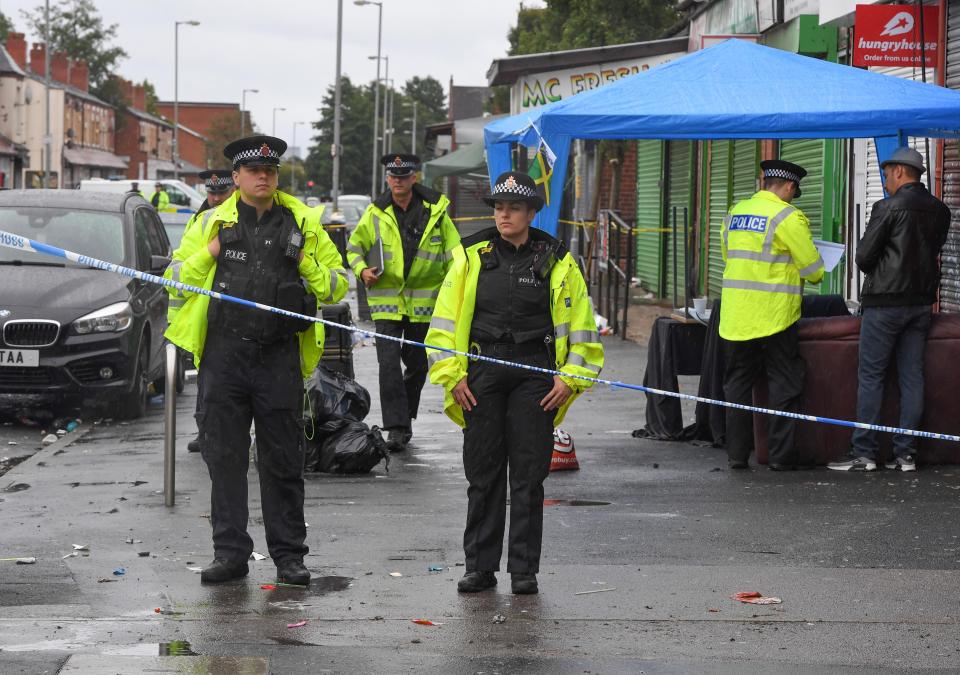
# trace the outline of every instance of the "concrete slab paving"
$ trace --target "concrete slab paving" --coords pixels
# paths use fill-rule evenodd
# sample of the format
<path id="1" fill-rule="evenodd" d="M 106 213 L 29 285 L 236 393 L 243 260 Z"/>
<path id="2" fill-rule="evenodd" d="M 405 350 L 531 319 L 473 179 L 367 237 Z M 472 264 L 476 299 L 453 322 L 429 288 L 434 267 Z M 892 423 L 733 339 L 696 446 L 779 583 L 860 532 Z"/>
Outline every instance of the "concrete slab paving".
<path id="1" fill-rule="evenodd" d="M 496 590 L 474 596 L 457 595 L 466 486 L 461 465 L 461 432 L 441 415 L 441 392 L 428 384 L 411 449 L 365 476 L 312 475 L 307 479 L 308 565 L 315 577 L 309 589 L 261 589 L 276 578 L 272 560 L 252 561 L 249 578 L 220 586 L 202 586 L 195 570 L 210 561 L 209 477 L 200 456 L 185 452 L 193 435 L 194 386 L 178 402 L 177 504 L 164 508 L 162 490 L 162 414 L 157 404 L 137 423 L 92 423 L 12 469 L 2 482 L 30 487 L 0 494 L 1 556 L 37 556 L 36 565 L 0 564 L 0 672 L 95 672 L 177 667 L 171 659 L 216 673 L 222 659 L 251 659 L 275 673 L 320 672 L 747 673 L 960 671 L 958 499 L 960 467 L 924 467 L 916 474 L 838 475 L 824 470 L 779 475 L 761 469 L 729 473 L 721 449 L 635 439 L 628 432 L 644 423 L 642 395 L 598 386 L 580 400 L 563 426 L 574 435 L 582 471 L 554 474 L 547 480 L 546 526 L 540 596 L 511 596 L 506 572 Z M 608 377 L 640 382 L 646 352 L 633 343 L 607 338 Z M 370 340 L 355 352 L 358 380 L 371 389 L 374 405 L 367 422 L 380 424 L 374 349 Z M 256 470 L 250 469 L 251 532 L 257 551 L 265 553 Z M 754 606 L 733 601 L 731 594 L 749 590 L 783 598 L 782 605 Z M 161 656 L 162 644 L 184 644 L 194 656 Z M 429 618 L 441 626 L 414 625 L 414 618 Z M 90 548 L 72 556 L 74 543 Z"/>

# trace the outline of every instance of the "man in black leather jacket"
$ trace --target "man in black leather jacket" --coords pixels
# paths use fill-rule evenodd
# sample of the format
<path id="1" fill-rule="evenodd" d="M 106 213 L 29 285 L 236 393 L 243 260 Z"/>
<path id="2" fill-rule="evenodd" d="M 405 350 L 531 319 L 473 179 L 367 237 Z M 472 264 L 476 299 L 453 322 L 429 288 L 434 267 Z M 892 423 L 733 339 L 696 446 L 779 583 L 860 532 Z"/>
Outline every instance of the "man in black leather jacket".
<path id="1" fill-rule="evenodd" d="M 910 148 L 899 148 L 882 166 L 888 198 L 874 204 L 867 228 L 857 247 L 856 263 L 867 277 L 861 295 L 862 317 L 859 350 L 857 421 L 878 423 L 887 368 L 895 354 L 899 376 L 901 428 L 916 429 L 922 417 L 924 390 L 923 370 L 925 341 L 931 322 L 931 306 L 936 300 L 939 281 L 939 254 L 946 239 L 951 217 L 948 207 L 928 192 L 920 179 L 925 170 L 921 154 Z M 853 434 L 851 453 L 847 459 L 827 465 L 832 469 L 874 471 L 877 467 L 877 432 L 858 429 Z M 887 469 L 916 471 L 914 437 L 897 434 L 893 438 L 895 456 L 885 464 Z"/>

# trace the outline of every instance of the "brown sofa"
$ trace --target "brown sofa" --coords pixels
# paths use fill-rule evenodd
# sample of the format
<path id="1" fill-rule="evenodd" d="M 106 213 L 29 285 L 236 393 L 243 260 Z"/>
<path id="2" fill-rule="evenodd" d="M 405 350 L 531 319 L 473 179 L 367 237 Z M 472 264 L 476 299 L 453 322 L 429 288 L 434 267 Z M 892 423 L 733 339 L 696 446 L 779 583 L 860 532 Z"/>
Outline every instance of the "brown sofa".
<path id="1" fill-rule="evenodd" d="M 856 419 L 857 370 L 860 317 L 848 316 L 810 319 L 801 319 L 799 328 L 800 352 L 807 365 L 802 412 L 813 415 L 848 420 Z M 960 315 L 935 314 L 925 352 L 925 411 L 919 429 L 960 435 Z M 798 460 L 822 464 L 832 461 L 847 452 L 853 432 L 851 428 L 818 423 L 798 422 L 797 434 Z M 918 462 L 923 464 L 960 463 L 960 443 L 918 438 Z M 899 426 L 899 396 L 895 365 L 891 365 L 886 386 L 880 424 Z M 764 464 L 768 461 L 765 415 L 754 414 L 754 433 L 757 461 Z M 884 460 L 891 455 L 891 433 L 880 433 L 880 459 Z M 767 389 L 764 381 L 753 389 L 755 405 L 767 406 Z"/>

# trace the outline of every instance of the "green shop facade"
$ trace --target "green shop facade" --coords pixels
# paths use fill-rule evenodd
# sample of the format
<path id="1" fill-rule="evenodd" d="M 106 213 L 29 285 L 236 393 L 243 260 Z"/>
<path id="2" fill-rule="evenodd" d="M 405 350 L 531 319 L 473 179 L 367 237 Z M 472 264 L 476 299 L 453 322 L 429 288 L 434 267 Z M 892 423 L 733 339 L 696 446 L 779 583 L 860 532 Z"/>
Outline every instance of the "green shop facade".
<path id="1" fill-rule="evenodd" d="M 691 293 L 719 299 L 722 285 L 723 264 L 720 238 L 722 218 L 733 204 L 754 194 L 759 188 L 759 163 L 765 158 L 780 158 L 802 165 L 807 171 L 801 198 L 794 202 L 809 218 L 814 238 L 841 243 L 847 208 L 848 141 L 841 139 L 794 139 L 778 141 L 735 140 L 703 141 L 672 141 L 642 140 L 636 142 L 636 275 L 641 286 L 658 297 L 673 299 L 675 278 L 682 280 L 686 248 L 688 267 L 686 271 Z M 802 15 L 767 32 L 760 37 L 765 45 L 836 62 L 838 58 L 838 30 L 831 26 L 820 26 L 815 15 Z M 807 293 L 843 293 L 846 273 L 843 264 L 827 275 L 821 285 L 806 285 Z M 686 241 L 683 235 L 683 214 L 685 210 L 689 227 Z M 673 235 L 674 212 L 677 220 L 677 237 Z M 679 268 L 674 275 L 674 258 Z M 677 293 L 682 297 L 682 284 Z"/>

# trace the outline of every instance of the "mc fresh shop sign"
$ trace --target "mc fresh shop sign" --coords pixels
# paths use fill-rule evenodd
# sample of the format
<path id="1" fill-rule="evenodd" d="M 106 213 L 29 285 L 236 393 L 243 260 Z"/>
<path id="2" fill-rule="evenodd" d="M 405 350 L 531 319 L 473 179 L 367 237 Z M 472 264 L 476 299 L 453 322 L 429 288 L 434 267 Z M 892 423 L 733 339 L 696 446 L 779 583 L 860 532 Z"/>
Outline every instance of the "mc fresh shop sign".
<path id="1" fill-rule="evenodd" d="M 940 46 L 938 38 L 939 8 L 935 6 L 924 6 L 922 20 L 917 7 L 906 5 L 857 5 L 856 10 L 853 66 L 925 66 L 931 68 L 936 67 Z M 923 32 L 921 37 L 921 24 Z"/>

